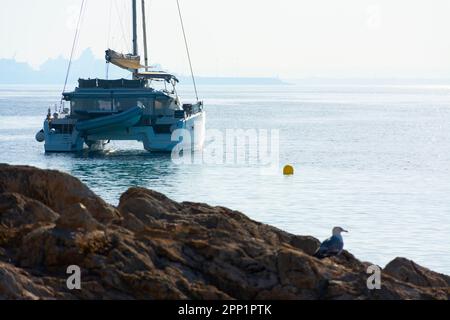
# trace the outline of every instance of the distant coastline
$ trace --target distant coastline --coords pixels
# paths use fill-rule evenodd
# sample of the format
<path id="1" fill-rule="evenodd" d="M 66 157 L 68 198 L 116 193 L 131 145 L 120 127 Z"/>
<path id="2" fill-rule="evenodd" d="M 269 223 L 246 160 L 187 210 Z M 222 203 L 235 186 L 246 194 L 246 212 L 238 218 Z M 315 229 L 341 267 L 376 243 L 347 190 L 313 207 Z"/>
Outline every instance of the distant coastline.
<path id="1" fill-rule="evenodd" d="M 29 64 L 11 59 L 0 59 L 0 84 L 11 84 L 15 85 L 32 84 L 43 84 L 48 85 L 64 83 L 68 61 L 61 57 L 56 59 L 50 59 L 43 64 L 38 70 L 33 69 Z M 106 73 L 106 69 L 104 61 L 95 57 L 90 49 L 86 49 L 79 58 L 73 61 L 69 78 L 67 83 L 76 83 L 79 77 L 88 78 L 105 78 Z M 198 84 L 209 85 L 285 85 L 289 83 L 275 77 L 223 77 L 197 76 L 196 80 Z M 129 78 L 130 73 L 110 65 L 109 72 L 109 78 Z M 182 84 L 191 83 L 191 78 L 186 76 L 177 75 Z"/>

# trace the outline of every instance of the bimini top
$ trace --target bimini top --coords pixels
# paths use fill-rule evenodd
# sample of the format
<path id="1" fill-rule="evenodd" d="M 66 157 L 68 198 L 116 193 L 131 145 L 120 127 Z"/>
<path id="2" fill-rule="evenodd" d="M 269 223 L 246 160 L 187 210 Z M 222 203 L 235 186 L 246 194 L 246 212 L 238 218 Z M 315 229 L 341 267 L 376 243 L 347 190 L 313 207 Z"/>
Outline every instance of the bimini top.
<path id="1" fill-rule="evenodd" d="M 109 80 L 94 78 L 96 79 L 78 79 L 78 88 L 83 89 L 97 88 L 102 89 L 126 88 L 130 89 L 133 88 L 144 88 L 147 82 L 146 80 L 140 79 L 135 80 L 121 79 Z"/>
<path id="2" fill-rule="evenodd" d="M 148 71 L 146 72 L 140 72 L 135 75 L 139 78 L 140 78 L 152 80 L 153 79 L 160 79 L 164 80 L 168 82 L 171 82 L 172 80 L 178 83 L 180 81 L 174 75 L 167 73 L 163 71 Z"/>
<path id="3" fill-rule="evenodd" d="M 148 81 L 143 79 L 133 80 L 120 79 L 116 80 L 90 79 L 79 79 L 79 85 L 75 90 L 75 91 L 63 93 L 63 99 L 67 101 L 74 99 L 106 98 L 109 99 L 114 97 L 118 98 L 149 97 L 161 100 L 162 99 L 170 99 L 170 94 L 145 86 Z"/>

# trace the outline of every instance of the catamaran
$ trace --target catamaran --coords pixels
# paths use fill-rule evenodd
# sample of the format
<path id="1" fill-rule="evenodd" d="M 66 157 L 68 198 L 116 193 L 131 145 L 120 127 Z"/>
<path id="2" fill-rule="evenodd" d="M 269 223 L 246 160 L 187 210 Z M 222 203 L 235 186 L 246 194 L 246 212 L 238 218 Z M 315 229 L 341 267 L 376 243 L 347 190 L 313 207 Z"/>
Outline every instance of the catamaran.
<path id="1" fill-rule="evenodd" d="M 87 148 L 100 150 L 111 140 L 133 140 L 142 142 L 145 149 L 149 151 L 170 152 L 183 138 L 174 138 L 173 132 L 178 129 L 186 130 L 183 136 L 190 135 L 189 144 L 183 143 L 183 149 L 199 150 L 203 148 L 205 137 L 205 112 L 203 106 L 203 102 L 198 100 L 187 41 L 185 43 L 197 100 L 192 103 L 182 103 L 176 91 L 176 85 L 179 81 L 175 75 L 162 71 L 158 71 L 148 66 L 147 44 L 145 18 L 145 1 L 141 0 L 142 12 L 142 20 L 145 60 L 145 65 L 141 65 L 141 60 L 138 49 L 137 14 L 137 0 L 132 0 L 132 44 L 133 52 L 129 54 L 122 54 L 110 49 L 106 50 L 106 63 L 111 63 L 132 73 L 131 79 L 79 79 L 77 88 L 71 92 L 63 91 L 62 100 L 70 102 L 70 108 L 64 107 L 52 114 L 50 107 L 42 128 L 36 135 L 36 141 L 45 142 L 45 152 L 77 152 Z M 156 89 L 152 84 L 158 81 L 165 83 L 164 89 Z M 183 33 L 186 39 L 179 3 L 177 2 Z"/>

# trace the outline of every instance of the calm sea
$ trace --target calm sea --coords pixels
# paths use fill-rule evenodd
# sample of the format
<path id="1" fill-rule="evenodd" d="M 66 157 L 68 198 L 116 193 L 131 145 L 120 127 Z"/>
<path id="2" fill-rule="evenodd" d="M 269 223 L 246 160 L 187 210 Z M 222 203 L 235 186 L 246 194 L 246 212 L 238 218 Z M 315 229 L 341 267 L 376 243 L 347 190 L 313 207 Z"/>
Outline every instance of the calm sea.
<path id="1" fill-rule="evenodd" d="M 207 127 L 221 130 L 237 128 L 246 129 L 278 129 L 280 134 L 280 175 L 262 175 L 257 165 L 178 165 L 173 163 L 168 155 L 152 155 L 142 149 L 140 144 L 133 142 L 113 142 L 108 152 L 72 154 L 45 154 L 42 145 L 34 140 L 35 133 L 40 129 L 48 107 L 58 101 L 61 87 L 57 86 L 0 86 L 0 163 L 23 164 L 62 170 L 79 178 L 107 201 L 116 204 L 121 193 L 131 186 L 138 185 L 162 192 L 176 200 L 196 201 L 225 206 L 244 212 L 252 218 L 296 234 L 312 235 L 321 239 L 328 237 L 332 226 L 339 225 L 351 231 L 344 235 L 346 248 L 361 259 L 384 265 L 396 256 L 404 256 L 434 270 L 450 274 L 450 85 L 363 85 L 202 86 L 200 90 L 207 112 Z M 281 166 L 288 163 L 295 165 L 296 175 L 289 177 L 281 175 Z M 190 94 L 188 88 L 180 87 L 180 93 Z"/>

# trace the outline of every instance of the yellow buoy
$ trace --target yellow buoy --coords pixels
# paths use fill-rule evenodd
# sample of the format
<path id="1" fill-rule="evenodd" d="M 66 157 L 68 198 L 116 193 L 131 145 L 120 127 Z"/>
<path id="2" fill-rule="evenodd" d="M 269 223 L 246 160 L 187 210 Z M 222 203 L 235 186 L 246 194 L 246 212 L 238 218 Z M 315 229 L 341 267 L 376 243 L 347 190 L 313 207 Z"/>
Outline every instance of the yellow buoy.
<path id="1" fill-rule="evenodd" d="M 294 167 L 290 165 L 286 165 L 283 170 L 283 174 L 286 175 L 293 175 L 294 173 Z"/>

